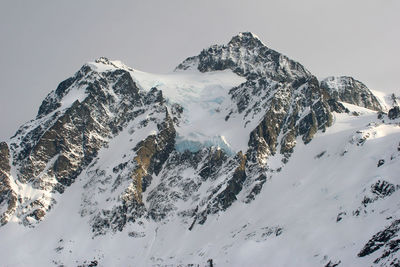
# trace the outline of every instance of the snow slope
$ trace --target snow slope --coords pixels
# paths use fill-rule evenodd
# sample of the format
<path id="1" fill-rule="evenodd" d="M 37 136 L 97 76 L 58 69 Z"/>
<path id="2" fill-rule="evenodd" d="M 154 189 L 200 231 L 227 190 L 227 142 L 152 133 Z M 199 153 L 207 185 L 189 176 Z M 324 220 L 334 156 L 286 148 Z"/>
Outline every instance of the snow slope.
<path id="1" fill-rule="evenodd" d="M 381 179 L 399 185 L 400 155 L 399 149 L 400 129 L 398 122 L 386 124 L 376 119 L 376 113 L 363 108 L 347 105 L 350 110 L 357 111 L 362 115 L 335 114 L 335 124 L 323 133 L 319 133 L 307 146 L 300 142 L 290 160 L 281 172 L 274 173 L 256 200 L 248 204 L 237 202 L 221 216 L 215 215 L 203 225 L 196 225 L 194 230 L 188 231 L 190 225 L 177 218 L 158 223 L 148 219 L 143 219 L 119 232 L 93 238 L 87 217 L 81 217 L 82 199 L 86 192 L 85 185 L 88 173 L 82 173 L 70 189 L 56 199 L 58 203 L 45 220 L 34 228 L 25 227 L 11 222 L 0 229 L 1 241 L 2 266 L 50 266 L 54 265 L 77 266 L 97 260 L 100 266 L 168 266 L 182 264 L 199 264 L 204 267 L 208 259 L 212 259 L 216 266 L 323 266 L 329 262 L 340 262 L 344 266 L 368 266 L 378 253 L 362 258 L 356 256 L 374 234 L 400 217 L 400 190 L 395 191 L 390 197 L 380 199 L 365 207 L 362 203 L 364 196 L 368 195 L 372 184 Z M 116 155 L 115 147 L 125 147 L 117 139 L 109 147 L 101 150 L 101 158 L 106 161 Z M 377 162 L 383 158 L 386 163 L 377 168 Z M 359 216 L 354 215 L 356 210 L 361 210 Z"/>
<path id="2" fill-rule="evenodd" d="M 175 72 L 167 75 L 153 74 L 137 71 L 131 72 L 133 79 L 144 90 L 149 90 L 155 86 L 162 91 L 165 98 L 172 104 L 176 103 L 183 107 L 183 117 L 182 122 L 177 129 L 179 137 L 177 146 L 183 145 L 186 149 L 189 144 L 195 145 L 199 143 L 200 147 L 218 144 L 225 144 L 225 148 L 231 150 L 235 153 L 241 150 L 244 151 L 247 147 L 247 140 L 242 138 L 236 137 L 249 136 L 252 127 L 243 128 L 243 122 L 239 121 L 225 121 L 224 111 L 228 110 L 233 105 L 228 91 L 246 81 L 245 78 L 239 76 L 228 70 L 224 71 L 202 73 L 198 71 L 188 72 Z"/>

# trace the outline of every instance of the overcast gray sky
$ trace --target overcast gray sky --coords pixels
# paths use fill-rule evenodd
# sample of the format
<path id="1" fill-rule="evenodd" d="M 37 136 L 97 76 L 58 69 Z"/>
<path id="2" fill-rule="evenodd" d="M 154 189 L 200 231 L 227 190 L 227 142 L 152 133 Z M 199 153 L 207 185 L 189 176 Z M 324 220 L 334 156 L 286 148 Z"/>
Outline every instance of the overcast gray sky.
<path id="1" fill-rule="evenodd" d="M 186 57 L 196 55 L 203 49 L 213 44 L 222 44 L 228 42 L 232 36 L 242 31 L 250 31 L 259 36 L 266 45 L 300 62 L 319 78 L 334 75 L 350 75 L 363 82 L 372 89 L 400 93 L 400 0 L 263 0 L 176 0 L 118 1 L 100 0 L 60 1 L 50 0 L 42 1 L 0 0 L 0 141 L 14 134 L 18 126 L 34 117 L 43 98 L 63 80 L 77 71 L 84 63 L 102 56 L 123 61 L 128 66 L 148 72 L 163 73 L 171 71 Z"/>

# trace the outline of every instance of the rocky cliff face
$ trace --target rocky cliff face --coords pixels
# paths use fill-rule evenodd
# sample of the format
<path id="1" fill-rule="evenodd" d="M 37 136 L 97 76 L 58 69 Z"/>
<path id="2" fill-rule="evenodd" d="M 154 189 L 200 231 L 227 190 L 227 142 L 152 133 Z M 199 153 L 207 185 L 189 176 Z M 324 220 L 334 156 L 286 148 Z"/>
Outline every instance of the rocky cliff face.
<path id="1" fill-rule="evenodd" d="M 318 134 L 322 136 L 334 122 L 335 117 L 352 116 L 342 102 L 374 110 L 381 110 L 379 102 L 363 84 L 349 77 L 329 78 L 321 82 L 300 64 L 269 48 L 251 33 L 240 33 L 225 45 L 215 45 L 202 51 L 198 56 L 187 58 L 172 75 L 157 76 L 134 70 L 119 62 L 101 58 L 92 63 L 87 63 L 72 77 L 64 81 L 44 99 L 35 119 L 23 125 L 8 143 L 0 143 L 0 217 L 2 226 L 11 220 L 33 228 L 53 212 L 66 195 L 81 192 L 71 201 L 74 210 L 90 229 L 87 237 L 96 240 L 109 235 L 127 232 L 129 237 L 137 240 L 150 238 L 149 233 L 154 233 L 154 240 L 161 234 L 161 241 L 178 232 L 158 233 L 166 225 L 177 225 L 194 234 L 243 205 L 250 207 L 258 199 L 270 180 L 284 173 L 288 165 L 291 174 L 290 163 L 298 147 L 308 148 Z M 287 230 L 275 223 L 250 232 L 249 222 L 228 233 L 234 237 L 246 233 L 245 240 L 265 241 Z M 359 132 L 349 143 L 361 146 L 375 134 L 374 131 Z M 390 127 L 397 123 L 398 111 L 389 111 Z M 323 161 L 329 154 L 327 150 L 319 151 L 312 159 Z M 335 218 L 336 222 L 344 220 L 347 212 L 340 212 Z M 349 151 L 347 147 L 338 153 L 341 159 Z M 154 241 L 140 247 L 152 249 Z M 288 189 L 298 187 L 297 181 L 293 181 Z M 385 168 L 383 159 L 378 165 L 381 169 Z M 232 245 L 225 244 L 223 250 L 228 250 Z M 216 128 L 228 135 L 215 133 Z M 57 254 L 65 247 L 58 245 Z M 235 146 L 234 142 L 241 142 L 244 146 Z M 235 131 L 224 131 L 231 126 Z M 390 160 L 396 160 L 394 151 Z M 152 264 L 158 261 L 152 257 Z"/>
<path id="2" fill-rule="evenodd" d="M 15 211 L 17 203 L 17 194 L 13 189 L 11 184 L 12 182 L 11 172 L 10 161 L 9 149 L 7 143 L 1 141 L 0 146 L 0 221 L 1 225 L 3 225 L 8 222 L 8 221 L 11 216 Z"/>
<path id="3" fill-rule="evenodd" d="M 392 108 L 388 111 L 388 115 L 389 119 L 395 120 L 394 119 L 400 118 L 400 110 L 399 106 L 396 106 Z"/>
<path id="4" fill-rule="evenodd" d="M 50 93 L 41 105 L 36 119 L 22 126 L 11 140 L 10 144 L 13 162 L 16 174 L 16 182 L 22 185 L 29 185 L 40 195 L 32 199 L 20 197 L 17 214 L 26 225 L 41 219 L 56 201 L 51 195 L 55 193 L 62 193 L 73 183 L 76 178 L 93 160 L 97 156 L 99 149 L 107 145 L 110 139 L 117 135 L 133 120 L 147 111 L 148 107 L 154 104 L 163 105 L 162 93 L 155 89 L 147 93 L 140 92 L 127 70 L 115 68 L 109 71 L 99 72 L 94 65 L 84 65 L 74 76 L 61 83 L 56 90 Z M 103 58 L 94 63 L 106 67 L 112 65 L 109 61 Z M 140 183 L 142 178 L 140 175 L 134 179 Z M 162 113 L 167 114 L 165 106 Z"/>
<path id="5" fill-rule="evenodd" d="M 377 99 L 365 85 L 351 77 L 342 76 L 340 77 L 329 77 L 321 81 L 321 87 L 326 90 L 333 99 L 347 103 L 352 104 L 370 109 L 377 111 L 381 111 L 382 107 Z"/>

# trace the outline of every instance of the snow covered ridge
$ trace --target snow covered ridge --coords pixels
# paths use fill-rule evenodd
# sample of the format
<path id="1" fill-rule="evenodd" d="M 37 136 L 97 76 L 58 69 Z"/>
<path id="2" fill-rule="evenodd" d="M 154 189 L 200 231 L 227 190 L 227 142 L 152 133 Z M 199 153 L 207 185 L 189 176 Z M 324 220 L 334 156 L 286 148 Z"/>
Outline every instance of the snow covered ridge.
<path id="1" fill-rule="evenodd" d="M 72 77 L 64 81 L 45 98 L 35 119 L 23 125 L 9 141 L 0 143 L 0 230 L 2 263 L 6 266 L 97 266 L 202 266 L 387 266 L 399 264 L 400 183 L 398 179 L 400 154 L 400 112 L 395 100 L 385 113 L 381 104 L 366 86 L 350 77 L 329 78 L 321 82 L 300 64 L 269 48 L 253 33 L 240 33 L 225 45 L 215 45 L 186 60 L 170 74 L 152 74 L 133 69 L 120 62 L 102 58 L 86 64 Z"/>

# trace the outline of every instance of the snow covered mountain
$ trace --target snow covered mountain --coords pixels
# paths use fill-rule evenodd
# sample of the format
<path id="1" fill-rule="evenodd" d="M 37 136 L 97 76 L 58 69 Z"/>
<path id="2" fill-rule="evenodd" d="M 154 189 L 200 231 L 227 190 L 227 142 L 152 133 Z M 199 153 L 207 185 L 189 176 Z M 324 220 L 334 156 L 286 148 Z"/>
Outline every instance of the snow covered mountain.
<path id="1" fill-rule="evenodd" d="M 64 81 L 45 98 L 35 119 L 21 126 L 14 136 L 0 144 L 0 248 L 3 266 L 317 266 L 400 266 L 400 112 L 398 106 L 390 107 L 360 82 L 350 77 L 330 77 L 321 82 L 300 64 L 269 48 L 251 33 L 240 33 L 225 45 L 214 45 L 181 63 L 173 73 L 160 75 L 138 71 L 119 62 L 102 58 L 86 64 L 72 77 Z"/>

